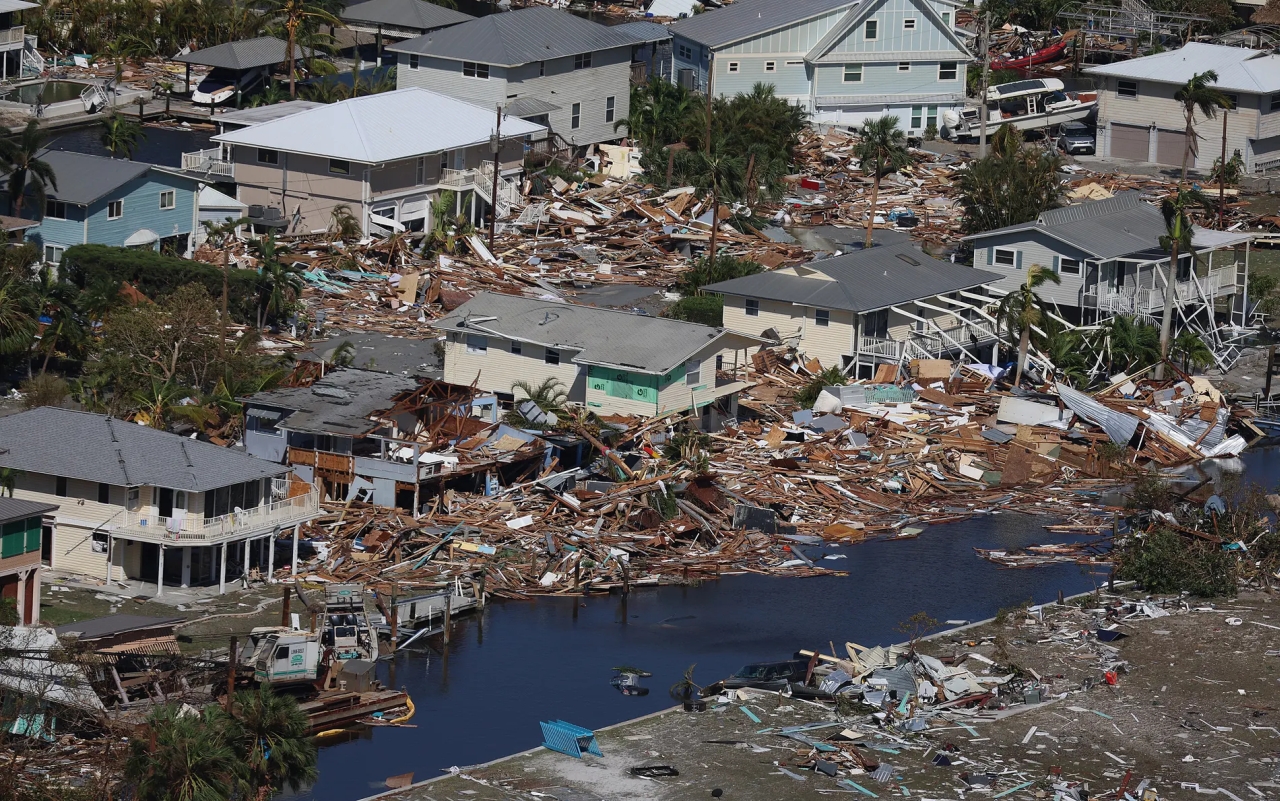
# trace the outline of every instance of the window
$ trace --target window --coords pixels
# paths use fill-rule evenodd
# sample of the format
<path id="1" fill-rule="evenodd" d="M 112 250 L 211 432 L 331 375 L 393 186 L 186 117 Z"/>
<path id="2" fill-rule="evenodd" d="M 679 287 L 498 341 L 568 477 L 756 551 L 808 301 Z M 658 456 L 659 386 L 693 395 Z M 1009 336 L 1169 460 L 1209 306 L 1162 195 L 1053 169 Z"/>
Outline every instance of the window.
<path id="1" fill-rule="evenodd" d="M 802 66 L 805 62 L 802 60 L 789 60 L 784 63 L 788 66 Z"/>
<path id="2" fill-rule="evenodd" d="M 541 60 L 538 64 L 538 77 L 545 77 L 545 62 Z"/>
<path id="3" fill-rule="evenodd" d="M 581 103 L 573 103 L 571 109 L 571 129 L 577 129 L 580 127 L 581 117 Z"/>
<path id="4" fill-rule="evenodd" d="M 443 176 L 448 168 L 449 162 L 449 152 L 444 152 L 440 154 L 440 175 Z"/>
<path id="5" fill-rule="evenodd" d="M 136 487 L 127 489 L 126 502 L 126 508 L 130 511 L 138 511 L 140 508 L 140 489 Z"/>
<path id="6" fill-rule="evenodd" d="M 1280 110 L 1280 93 L 1275 95 L 1271 95 L 1269 101 L 1269 111 L 1274 112 Z"/>
<path id="7" fill-rule="evenodd" d="M 574 70 L 586 69 L 592 66 L 592 53 L 582 53 L 574 56 Z"/>
<path id="8" fill-rule="evenodd" d="M 908 127 L 912 130 L 918 130 L 922 127 L 923 107 L 921 106 L 913 106 L 911 110 L 910 126 Z"/>
<path id="9" fill-rule="evenodd" d="M 1060 274 L 1077 275 L 1081 274 L 1081 265 L 1079 260 L 1067 258 L 1060 258 L 1059 265 L 1059 270 Z"/>
<path id="10" fill-rule="evenodd" d="M 52 219 L 67 219 L 66 210 L 66 203 L 59 201 L 50 199 L 46 201 L 45 217 Z"/>
<path id="11" fill-rule="evenodd" d="M 328 170 L 330 174 L 341 175 L 350 175 L 350 162 L 345 160 L 330 159 Z"/>
<path id="12" fill-rule="evenodd" d="M 951 12 L 942 12 L 941 17 L 944 27 L 951 28 Z"/>
<path id="13" fill-rule="evenodd" d="M 606 98 L 605 119 L 606 122 L 613 122 L 615 118 L 616 107 L 615 98 L 611 96 Z"/>
<path id="14" fill-rule="evenodd" d="M 1120 80 L 1117 84 L 1117 95 L 1120 97 L 1136 98 L 1138 93 L 1138 85 L 1136 81 Z"/>
<path id="15" fill-rule="evenodd" d="M 483 355 L 487 354 L 487 337 L 480 335 L 468 334 L 466 337 L 466 353 L 476 355 Z"/>
<path id="16" fill-rule="evenodd" d="M 776 61 L 766 61 L 764 65 L 764 73 L 772 73 L 776 72 Z"/>
<path id="17" fill-rule="evenodd" d="M 1228 111 L 1233 111 L 1239 109 L 1239 98 L 1238 94 L 1230 93 L 1226 93 L 1225 96 L 1229 104 L 1227 108 Z"/>
<path id="18" fill-rule="evenodd" d="M 879 339 L 888 339 L 888 309 L 882 309 L 877 311 L 869 313 L 863 315 L 863 336 Z"/>
<path id="19" fill-rule="evenodd" d="M 59 497 L 67 497 L 68 493 L 67 481 L 66 477 L 59 476 L 55 478 L 55 495 Z"/>
<path id="20" fill-rule="evenodd" d="M 546 348 L 544 355 L 544 362 L 549 365 L 560 365 L 560 351 L 552 348 Z"/>
<path id="21" fill-rule="evenodd" d="M 468 77 L 489 80 L 489 65 L 481 63 L 471 62 L 463 62 L 462 70 L 464 77 Z"/>
<path id="22" fill-rule="evenodd" d="M 279 161 L 279 155 L 278 151 L 270 149 L 259 148 L 257 151 L 257 162 L 263 164 L 276 165 Z"/>
<path id="23" fill-rule="evenodd" d="M 955 80 L 958 76 L 958 66 L 957 62 L 940 62 L 938 77 L 939 81 L 950 81 Z"/>
<path id="24" fill-rule="evenodd" d="M 917 21 L 915 18 L 904 18 L 903 23 L 903 30 L 912 30 L 916 29 L 916 25 Z"/>
<path id="25" fill-rule="evenodd" d="M 897 68 L 897 72 L 910 72 L 911 68 L 911 62 L 899 62 Z"/>
<path id="26" fill-rule="evenodd" d="M 873 19 L 865 21 L 864 30 L 864 40 L 874 40 L 878 38 L 878 21 Z"/>
<path id="27" fill-rule="evenodd" d="M 108 535 L 104 532 L 96 532 L 92 534 L 91 549 L 91 553 L 102 554 L 106 554 L 108 549 Z"/>
<path id="28" fill-rule="evenodd" d="M 829 327 L 830 318 L 830 314 L 829 310 L 821 309 L 817 309 L 815 312 L 815 325 L 819 327 Z"/>
<path id="29" fill-rule="evenodd" d="M 686 362 L 686 386 L 692 387 L 701 384 L 701 361 L 697 359 Z"/>
<path id="30" fill-rule="evenodd" d="M 118 219 L 122 217 L 123 213 L 123 200 L 114 200 L 108 202 L 107 208 L 108 214 L 108 219 Z"/>
<path id="31" fill-rule="evenodd" d="M 740 65 L 739 62 L 731 61 L 727 63 L 727 72 L 730 74 L 735 74 L 739 72 Z"/>
<path id="32" fill-rule="evenodd" d="M 44 259 L 46 263 L 53 264 L 57 264 L 61 262 L 65 248 L 61 246 L 46 244 L 44 250 Z"/>
<path id="33" fill-rule="evenodd" d="M 426 157 L 420 157 L 416 159 L 415 180 L 417 185 L 422 185 L 426 183 L 427 167 L 427 161 Z"/>
<path id="34" fill-rule="evenodd" d="M 927 106 L 926 113 L 925 124 L 927 128 L 931 126 L 935 128 L 937 127 L 938 113 L 938 106 Z"/>
<path id="35" fill-rule="evenodd" d="M 843 83 L 861 83 L 863 78 L 863 64 L 846 64 L 844 68 Z"/>
<path id="36" fill-rule="evenodd" d="M 106 483 L 99 483 L 98 485 L 97 502 L 103 504 L 110 504 L 110 485 Z"/>
<path id="37" fill-rule="evenodd" d="M 749 298 L 745 300 L 745 315 L 759 317 L 759 302 L 757 299 Z"/>
<path id="38" fill-rule="evenodd" d="M 420 65 L 420 59 L 419 55 L 415 54 L 410 54 L 408 58 L 408 63 L 409 69 L 414 70 L 419 69 Z"/>
<path id="39" fill-rule="evenodd" d="M 994 248 L 993 257 L 993 264 L 1008 267 L 1016 267 L 1017 259 L 1016 251 L 1011 249 L 999 248 Z"/>
<path id="40" fill-rule="evenodd" d="M 513 355 L 522 355 L 522 343 L 518 341 L 512 341 L 510 344 L 510 353 Z"/>
<path id="41" fill-rule="evenodd" d="M 693 57 L 693 53 L 691 48 L 683 44 L 678 46 L 677 51 L 679 58 L 684 61 L 691 61 Z"/>
<path id="42" fill-rule="evenodd" d="M 176 194 L 175 190 L 166 190 L 160 192 L 159 201 L 159 208 L 162 210 L 171 210 L 176 208 Z"/>

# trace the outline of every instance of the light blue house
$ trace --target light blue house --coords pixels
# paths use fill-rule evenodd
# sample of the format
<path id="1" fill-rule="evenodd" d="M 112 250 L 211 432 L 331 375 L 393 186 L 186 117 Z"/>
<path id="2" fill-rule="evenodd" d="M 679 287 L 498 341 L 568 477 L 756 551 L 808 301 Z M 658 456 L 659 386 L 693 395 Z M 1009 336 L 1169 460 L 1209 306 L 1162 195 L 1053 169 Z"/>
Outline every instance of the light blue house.
<path id="1" fill-rule="evenodd" d="M 726 7 L 712 10 L 672 23 L 671 66 L 665 77 L 692 90 L 727 97 L 750 91 L 755 83 L 773 84 L 778 95 L 804 107 L 814 123 L 855 126 L 887 114 L 898 115 L 902 129 L 919 136 L 931 123 L 940 128 L 942 111 L 964 105 L 966 65 L 974 59 L 954 25 L 954 14 L 960 3 L 949 0 L 740 0 Z"/>
<path id="2" fill-rule="evenodd" d="M 198 227 L 198 180 L 149 164 L 69 152 L 49 150 L 40 154 L 40 158 L 52 167 L 58 188 L 49 187 L 39 226 L 27 230 L 26 238 L 42 247 L 45 262 L 57 264 L 68 246 L 90 244 L 158 249 L 164 246 L 181 255 L 189 252 L 191 235 Z M 23 209 L 28 216 L 35 210 Z"/>

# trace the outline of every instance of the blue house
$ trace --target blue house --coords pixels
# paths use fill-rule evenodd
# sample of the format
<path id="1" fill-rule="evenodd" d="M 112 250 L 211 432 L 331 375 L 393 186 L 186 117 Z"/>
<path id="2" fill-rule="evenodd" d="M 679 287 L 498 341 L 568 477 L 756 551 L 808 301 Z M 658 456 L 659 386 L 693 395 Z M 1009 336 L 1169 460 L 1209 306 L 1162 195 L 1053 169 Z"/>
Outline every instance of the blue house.
<path id="1" fill-rule="evenodd" d="M 727 97 L 750 91 L 755 83 L 773 84 L 777 95 L 802 106 L 814 123 L 852 126 L 889 114 L 899 117 L 901 127 L 912 135 L 921 135 L 930 124 L 940 128 L 942 111 L 964 105 L 966 65 L 974 59 L 954 25 L 955 11 L 962 4 L 951 0 L 742 0 L 671 23 L 672 55 L 667 78 L 692 90 Z"/>
<path id="2" fill-rule="evenodd" d="M 45 262 L 57 264 L 67 246 L 91 244 L 158 249 L 163 245 L 182 255 L 189 251 L 191 235 L 198 227 L 197 198 L 200 184 L 198 180 L 149 164 L 69 152 L 48 150 L 38 157 L 49 164 L 56 178 L 57 188 L 49 187 L 39 226 L 27 230 L 26 238 L 42 247 Z"/>

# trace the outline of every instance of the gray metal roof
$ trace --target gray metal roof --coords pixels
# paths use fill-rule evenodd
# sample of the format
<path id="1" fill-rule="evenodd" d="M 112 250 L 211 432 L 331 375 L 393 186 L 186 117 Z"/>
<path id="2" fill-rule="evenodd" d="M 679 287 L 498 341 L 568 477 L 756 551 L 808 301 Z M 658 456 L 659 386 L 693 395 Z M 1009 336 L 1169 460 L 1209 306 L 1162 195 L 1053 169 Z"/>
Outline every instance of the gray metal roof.
<path id="1" fill-rule="evenodd" d="M 41 515 L 56 510 L 58 505 L 6 497 L 0 497 L 0 522 L 11 521 Z"/>
<path id="2" fill-rule="evenodd" d="M 97 639 L 140 630 L 165 627 L 170 628 L 174 625 L 184 621 L 184 617 L 174 617 L 160 618 L 128 614 L 117 614 L 62 625 L 54 628 L 54 632 L 60 637 L 75 635 L 82 640 Z"/>
<path id="3" fill-rule="evenodd" d="M 717 9 L 708 9 L 702 13 L 672 23 L 668 26 L 673 34 L 712 47 L 718 47 L 840 9 L 857 5 L 860 0 L 738 0 L 730 5 Z"/>
<path id="4" fill-rule="evenodd" d="M 325 105 L 319 102 L 303 100 L 291 100 L 278 103 L 250 108 L 228 111 L 224 113 L 219 113 L 214 117 L 214 121 L 223 126 L 230 125 L 240 127 L 262 123 L 284 118 L 300 112 L 306 111 Z"/>
<path id="5" fill-rule="evenodd" d="M 1280 92 L 1280 56 L 1270 51 L 1196 42 L 1191 42 L 1176 50 L 1172 50 L 1148 56 L 1087 68 L 1086 73 L 1182 85 L 1196 74 L 1212 70 L 1219 76 L 1212 86 L 1226 91 L 1236 91 L 1252 93 L 1269 93 Z"/>
<path id="6" fill-rule="evenodd" d="M 129 182 L 149 172 L 152 165 L 121 159 L 116 159 L 58 150 L 44 150 L 38 158 L 49 164 L 53 171 L 58 186 L 47 189 L 47 197 L 78 205 L 89 205 Z"/>
<path id="7" fill-rule="evenodd" d="M 980 248 L 982 238 L 1024 231 L 1042 231 L 1100 260 L 1149 253 L 1160 254 L 1159 238 L 1167 232 L 1160 210 L 1143 200 L 1140 191 L 1126 191 L 1106 199 L 1085 202 L 1043 212 L 1036 221 L 997 229 L 968 237 Z"/>
<path id="8" fill-rule="evenodd" d="M 0 418 L 0 467 L 10 467 L 27 473 L 51 475 L 121 486 L 155 486 L 199 492 L 286 473 L 289 468 L 276 465 L 241 452 L 98 414 L 51 407 L 43 407 Z"/>
<path id="9" fill-rule="evenodd" d="M 399 398 L 417 389 L 420 383 L 414 378 L 355 368 L 337 368 L 308 387 L 285 388 L 257 393 L 244 399 L 248 406 L 290 410 L 276 425 L 294 431 L 361 436 L 377 426 L 370 418 L 391 409 Z"/>
<path id="10" fill-rule="evenodd" d="M 246 70 L 259 67 L 279 65 L 286 62 L 287 42 L 270 36 L 230 42 L 178 56 L 173 61 L 234 70 Z M 294 60 L 305 58 L 304 49 L 294 44 Z"/>
<path id="11" fill-rule="evenodd" d="M 616 25 L 610 28 L 615 32 L 623 33 L 638 43 L 665 41 L 673 37 L 670 31 L 665 25 L 654 22 L 640 20 Z"/>
<path id="12" fill-rule="evenodd" d="M 313 343 L 310 350 L 298 355 L 299 360 L 316 361 L 331 361 L 334 354 L 341 345 L 348 342 L 355 348 L 353 366 L 385 373 L 442 379 L 442 360 L 436 349 L 436 341 L 432 339 L 412 338 L 362 332 L 339 333 L 327 340 Z"/>
<path id="13" fill-rule="evenodd" d="M 395 27 L 401 29 L 415 30 L 422 33 L 475 19 L 475 17 L 456 10 L 422 0 L 368 0 L 347 7 L 339 16 L 345 21 Z"/>
<path id="14" fill-rule="evenodd" d="M 560 109 L 560 106 L 535 97 L 516 98 L 502 108 L 504 113 L 519 117 L 530 117 L 549 113 Z"/>
<path id="15" fill-rule="evenodd" d="M 504 66 L 511 66 L 638 44 L 644 42 L 633 34 L 596 23 L 570 13 L 543 6 L 537 6 L 487 16 L 389 46 L 387 50 Z"/>
<path id="16" fill-rule="evenodd" d="M 757 338 L 698 324 L 567 303 L 484 292 L 433 324 L 438 330 L 502 336 L 506 338 L 578 353 L 572 357 L 573 363 L 616 367 L 635 372 L 662 375 L 677 367 L 708 344 L 720 338 L 761 341 Z"/>
<path id="17" fill-rule="evenodd" d="M 908 243 L 855 251 L 845 255 L 809 262 L 799 267 L 823 273 L 834 281 L 770 272 L 765 272 L 708 285 L 704 289 L 717 293 L 773 300 L 820 308 L 845 310 L 860 313 L 992 283 L 1002 278 L 998 274 L 932 258 Z"/>

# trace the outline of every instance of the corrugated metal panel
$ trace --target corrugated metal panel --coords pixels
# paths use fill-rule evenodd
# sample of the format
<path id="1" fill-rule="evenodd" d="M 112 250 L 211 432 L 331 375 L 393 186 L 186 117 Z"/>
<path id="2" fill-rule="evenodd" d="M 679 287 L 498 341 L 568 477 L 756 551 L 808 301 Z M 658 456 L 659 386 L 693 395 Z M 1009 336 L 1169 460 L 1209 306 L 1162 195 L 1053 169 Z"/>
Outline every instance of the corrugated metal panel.
<path id="1" fill-rule="evenodd" d="M 1133 437 L 1141 421 L 1136 416 L 1110 409 L 1092 398 L 1062 383 L 1057 383 L 1056 388 L 1060 398 L 1075 413 L 1086 420 L 1103 428 L 1113 442 L 1120 445 L 1127 445 Z"/>
<path id="2" fill-rule="evenodd" d="M 507 66 L 512 66 L 643 43 L 648 34 L 632 29 L 617 30 L 559 10 L 539 6 L 491 15 L 396 44 L 388 49 L 397 52 L 423 54 L 444 58 Z"/>
<path id="3" fill-rule="evenodd" d="M 669 25 L 672 33 L 711 47 L 717 47 L 757 35 L 844 7 L 852 7 L 858 5 L 858 0 L 793 0 L 789 2 L 774 0 L 740 0 L 724 8 L 710 10 Z"/>

